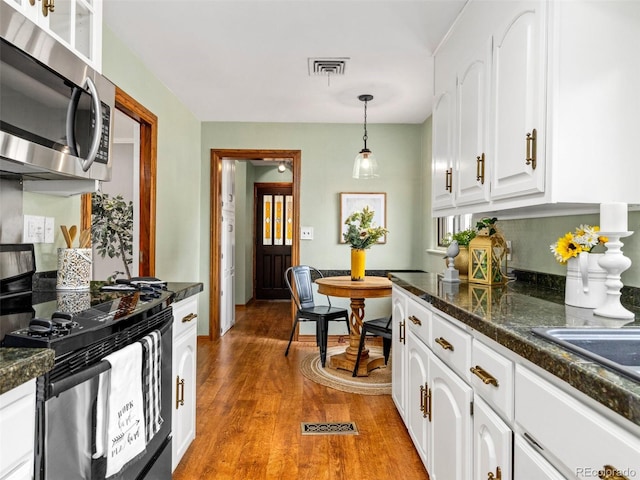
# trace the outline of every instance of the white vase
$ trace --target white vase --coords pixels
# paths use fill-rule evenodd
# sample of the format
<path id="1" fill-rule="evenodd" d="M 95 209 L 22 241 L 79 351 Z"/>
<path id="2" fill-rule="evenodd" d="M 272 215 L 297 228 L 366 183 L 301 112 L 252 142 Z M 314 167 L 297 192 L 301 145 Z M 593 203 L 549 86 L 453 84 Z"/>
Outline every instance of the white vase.
<path id="1" fill-rule="evenodd" d="M 596 308 L 600 306 L 604 303 L 606 296 L 606 288 L 605 284 L 607 273 L 599 264 L 598 260 L 604 255 L 600 253 L 596 254 L 585 252 L 581 252 L 577 257 L 569 259 L 567 263 L 567 271 L 565 295 L 565 304 L 572 306 L 584 308 Z"/>

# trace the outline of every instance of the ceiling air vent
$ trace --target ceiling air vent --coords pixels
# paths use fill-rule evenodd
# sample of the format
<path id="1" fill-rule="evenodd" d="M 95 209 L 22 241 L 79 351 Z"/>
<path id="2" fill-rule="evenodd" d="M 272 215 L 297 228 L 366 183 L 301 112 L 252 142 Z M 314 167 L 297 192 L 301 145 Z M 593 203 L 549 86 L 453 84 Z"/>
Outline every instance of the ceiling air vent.
<path id="1" fill-rule="evenodd" d="M 346 62 L 350 57 L 336 57 L 332 58 L 308 58 L 308 67 L 310 76 L 319 75 L 326 75 L 330 76 L 337 75 L 344 75 L 345 72 Z"/>

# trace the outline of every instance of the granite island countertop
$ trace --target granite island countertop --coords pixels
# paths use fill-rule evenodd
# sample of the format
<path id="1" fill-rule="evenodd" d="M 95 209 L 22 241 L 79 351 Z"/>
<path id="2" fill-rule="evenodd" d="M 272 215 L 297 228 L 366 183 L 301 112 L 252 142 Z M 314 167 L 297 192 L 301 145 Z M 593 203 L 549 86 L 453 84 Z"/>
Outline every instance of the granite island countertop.
<path id="1" fill-rule="evenodd" d="M 44 348 L 0 348 L 0 394 L 4 393 L 31 379 L 44 374 L 54 367 L 54 350 Z M 198 282 L 167 282 L 167 291 L 171 292 L 170 303 L 175 303 L 197 294 L 203 290 L 203 284 Z M 53 288 L 36 290 L 32 295 L 33 305 L 57 299 L 57 294 L 54 283 Z M 91 297 L 91 304 L 98 303 L 108 297 L 121 296 L 131 292 L 105 293 L 96 288 L 87 292 Z"/>
<path id="2" fill-rule="evenodd" d="M 466 325 L 469 329 L 479 332 L 547 371 L 623 417 L 640 426 L 640 383 L 586 359 L 540 337 L 531 332 L 532 327 L 577 327 L 582 326 L 621 327 L 618 320 L 594 316 L 592 310 L 573 307 L 565 305 L 563 292 L 516 281 L 503 286 L 488 286 L 471 283 L 449 284 L 443 283 L 438 274 L 419 272 L 390 272 L 388 276 L 395 285 L 402 288 Z M 640 327 L 640 308 L 628 308 L 636 314 L 635 320 L 622 327 Z"/>

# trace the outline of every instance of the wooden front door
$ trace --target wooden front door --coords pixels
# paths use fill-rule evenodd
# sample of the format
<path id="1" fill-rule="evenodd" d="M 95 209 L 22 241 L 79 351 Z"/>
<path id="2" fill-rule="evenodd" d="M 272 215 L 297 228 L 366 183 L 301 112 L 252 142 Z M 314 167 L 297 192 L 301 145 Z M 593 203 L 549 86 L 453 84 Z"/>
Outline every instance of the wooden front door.
<path id="1" fill-rule="evenodd" d="M 255 203 L 256 221 L 255 270 L 256 274 L 255 295 L 255 300 L 276 299 L 290 299 L 290 294 L 284 280 L 284 272 L 291 264 L 291 255 L 293 236 L 293 206 L 292 187 L 291 183 L 256 183 L 255 188 Z"/>

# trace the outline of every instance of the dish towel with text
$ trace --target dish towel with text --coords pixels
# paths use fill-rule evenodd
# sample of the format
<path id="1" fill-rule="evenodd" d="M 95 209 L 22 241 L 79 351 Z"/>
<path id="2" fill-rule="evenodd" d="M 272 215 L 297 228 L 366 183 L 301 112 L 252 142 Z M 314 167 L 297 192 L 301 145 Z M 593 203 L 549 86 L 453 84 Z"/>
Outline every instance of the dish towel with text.
<path id="1" fill-rule="evenodd" d="M 107 356 L 103 360 L 108 361 L 112 367 L 101 375 L 99 381 L 96 418 L 96 452 L 93 457 L 98 458 L 106 455 L 106 478 L 117 474 L 129 462 L 144 453 L 146 444 L 142 386 L 142 352 L 143 348 L 141 342 L 135 342 Z"/>
<path id="2" fill-rule="evenodd" d="M 148 443 L 159 430 L 163 422 L 161 415 L 161 360 L 162 356 L 161 341 L 161 335 L 159 331 L 155 330 L 141 340 L 143 348 L 142 374 L 143 396 L 146 433 L 146 442 Z"/>

